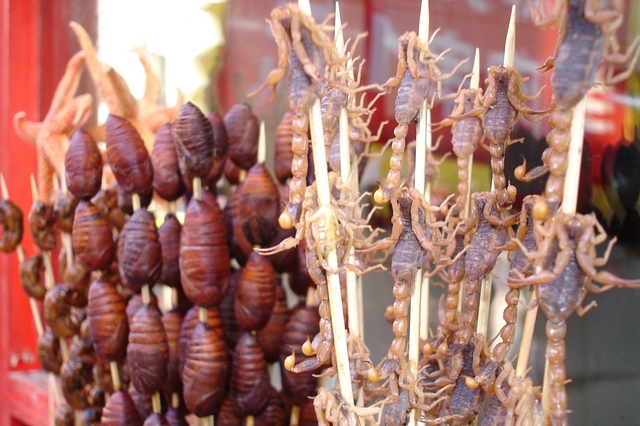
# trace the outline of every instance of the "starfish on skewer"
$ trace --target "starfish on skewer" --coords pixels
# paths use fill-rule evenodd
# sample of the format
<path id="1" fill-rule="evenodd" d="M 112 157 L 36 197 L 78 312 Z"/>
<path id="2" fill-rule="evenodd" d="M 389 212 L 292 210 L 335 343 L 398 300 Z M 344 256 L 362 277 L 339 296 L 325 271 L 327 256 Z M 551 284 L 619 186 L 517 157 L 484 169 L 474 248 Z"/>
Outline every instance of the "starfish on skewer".
<path id="1" fill-rule="evenodd" d="M 87 67 L 98 90 L 109 109 L 110 114 L 120 116 L 128 119 L 138 131 L 143 139 L 148 150 L 152 150 L 154 136 L 160 126 L 165 123 L 171 122 L 176 118 L 183 103 L 182 93 L 178 90 L 178 98 L 175 106 L 171 107 L 163 105 L 159 105 L 160 83 L 147 56 L 142 51 L 138 51 L 139 59 L 145 71 L 146 78 L 145 89 L 142 99 L 138 100 L 132 95 L 126 82 L 116 70 L 100 62 L 91 39 L 84 29 L 77 23 L 71 21 L 70 25 L 75 33 L 82 48 L 86 55 Z M 102 125 L 94 134 L 95 140 L 104 140 L 104 130 Z"/>
<path id="2" fill-rule="evenodd" d="M 56 89 L 48 113 L 42 122 L 36 122 L 28 120 L 25 112 L 17 112 L 14 117 L 14 127 L 17 133 L 22 139 L 35 145 L 37 151 L 38 185 L 41 191 L 41 198 L 46 201 L 51 200 L 55 175 L 61 176 L 64 165 L 65 153 L 69 143 L 69 136 L 85 123 L 91 113 L 92 97 L 89 93 L 75 97 L 79 81 L 85 62 L 85 52 L 78 52 L 69 60 L 65 72 Z"/>

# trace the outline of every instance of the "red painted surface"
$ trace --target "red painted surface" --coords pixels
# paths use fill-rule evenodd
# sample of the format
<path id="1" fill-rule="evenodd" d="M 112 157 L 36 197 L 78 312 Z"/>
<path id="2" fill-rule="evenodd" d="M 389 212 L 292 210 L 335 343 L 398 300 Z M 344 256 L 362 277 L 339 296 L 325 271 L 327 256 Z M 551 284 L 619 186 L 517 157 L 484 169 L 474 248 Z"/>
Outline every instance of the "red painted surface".
<path id="1" fill-rule="evenodd" d="M 0 170 L 4 175 L 11 198 L 27 214 L 31 205 L 29 174 L 35 172 L 36 157 L 34 147 L 20 139 L 14 132 L 12 120 L 16 112 L 25 110 L 28 120 L 40 121 L 47 112 L 53 93 L 71 55 L 79 48 L 67 26 L 71 19 L 77 20 L 94 35 L 96 27 L 96 1 L 64 0 L 53 2 L 41 0 L 0 0 Z M 48 423 L 40 421 L 47 416 L 47 404 L 39 400 L 31 406 L 33 396 L 38 396 L 38 381 L 30 383 L 31 376 L 22 376 L 20 383 L 9 379 L 9 373 L 16 371 L 38 369 L 35 347 L 37 338 L 27 298 L 19 283 L 17 257 L 13 253 L 8 255 L 0 253 L 0 426 L 25 424 L 42 425 Z M 23 243 L 26 254 L 32 254 L 35 250 L 27 231 Z M 88 87 L 88 80 L 83 87 Z"/>

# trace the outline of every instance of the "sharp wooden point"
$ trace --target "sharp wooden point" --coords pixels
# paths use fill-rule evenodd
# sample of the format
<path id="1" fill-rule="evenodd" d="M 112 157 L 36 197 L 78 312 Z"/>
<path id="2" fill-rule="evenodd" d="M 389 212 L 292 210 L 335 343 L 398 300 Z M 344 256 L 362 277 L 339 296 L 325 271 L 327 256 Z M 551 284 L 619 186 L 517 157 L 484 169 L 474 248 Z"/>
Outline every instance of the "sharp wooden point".
<path id="1" fill-rule="evenodd" d="M 298 5 L 301 10 L 305 13 L 310 16 L 312 15 L 311 12 L 310 1 L 308 0 L 298 0 Z"/>
<path id="2" fill-rule="evenodd" d="M 471 79 L 470 82 L 470 89 L 479 89 L 480 71 L 480 53 L 479 48 L 476 47 Z"/>
<path id="3" fill-rule="evenodd" d="M 0 173 L 0 186 L 1 190 L 2 198 L 6 200 L 9 199 L 9 195 L 8 191 L 4 177 L 2 173 Z"/>
<path id="4" fill-rule="evenodd" d="M 504 63 L 502 64 L 506 67 L 514 67 L 515 52 L 516 34 L 516 6 L 513 4 L 510 19 L 505 44 Z"/>
<path id="5" fill-rule="evenodd" d="M 430 23 L 429 22 L 430 18 L 429 9 L 429 0 L 422 0 L 421 8 L 420 13 L 419 28 L 418 35 L 422 42 L 425 43 L 429 40 L 429 27 Z"/>
<path id="6" fill-rule="evenodd" d="M 39 200 L 39 195 L 37 186 L 34 175 L 31 172 L 30 177 L 30 182 L 32 194 L 32 198 L 33 202 L 34 203 Z"/>
<path id="7" fill-rule="evenodd" d="M 344 52 L 344 38 L 342 30 L 342 25 L 340 9 L 339 3 L 337 0 L 335 3 L 335 35 L 334 33 L 336 49 L 340 52 Z"/>
<path id="8" fill-rule="evenodd" d="M 257 158 L 257 162 L 264 164 L 266 157 L 266 143 L 265 128 L 265 124 L 262 120 L 260 124 L 259 136 L 258 147 Z"/>

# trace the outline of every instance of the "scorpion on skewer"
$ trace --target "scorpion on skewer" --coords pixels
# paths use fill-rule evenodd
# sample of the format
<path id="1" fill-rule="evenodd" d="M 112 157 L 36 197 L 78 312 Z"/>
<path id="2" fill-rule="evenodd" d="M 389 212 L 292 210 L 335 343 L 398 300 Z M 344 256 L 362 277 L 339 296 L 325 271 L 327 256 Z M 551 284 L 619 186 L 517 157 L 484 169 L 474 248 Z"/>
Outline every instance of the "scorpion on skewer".
<path id="1" fill-rule="evenodd" d="M 504 174 L 504 155 L 505 145 L 510 144 L 509 136 L 520 115 L 532 122 L 538 122 L 542 117 L 535 118 L 535 115 L 547 113 L 549 110 L 537 111 L 525 106 L 525 101 L 536 99 L 544 87 L 534 96 L 526 96 L 520 84 L 527 80 L 520 77 L 515 67 L 493 66 L 489 70 L 488 85 L 482 100 L 483 105 L 482 124 L 484 134 L 490 143 L 491 166 L 498 205 L 501 208 L 509 208 L 515 200 L 516 194 L 516 187 L 507 184 Z"/>
<path id="2" fill-rule="evenodd" d="M 625 54 L 617 53 L 618 45 L 614 37 L 615 30 L 620 26 L 624 12 L 621 7 L 625 2 L 610 2 L 612 8 L 603 9 L 595 6 L 600 2 L 585 0 L 564 0 L 556 2 L 553 14 L 544 18 L 540 4 L 533 7 L 532 14 L 535 23 L 543 29 L 556 25 L 561 27 L 555 55 L 542 66 L 543 70 L 555 69 L 552 79 L 553 98 L 552 103 L 555 109 L 550 118 L 552 129 L 547 138 L 549 146 L 543 153 L 543 165 L 526 172 L 526 162 L 515 170 L 516 178 L 528 182 L 550 172 L 545 188 L 545 199 L 548 206 L 547 215 L 552 216 L 562 202 L 564 181 L 568 163 L 567 155 L 571 139 L 570 130 L 574 107 L 586 94 L 587 90 L 593 86 L 597 69 L 603 59 L 609 63 L 604 83 L 612 85 L 622 81 L 629 77 L 640 57 L 640 36 L 635 39 Z M 629 62 L 628 69 L 613 77 L 613 65 Z M 610 54 L 609 49 L 615 51 Z"/>
<path id="3" fill-rule="evenodd" d="M 565 376 L 565 352 L 566 319 L 575 311 L 581 316 L 597 304 L 593 300 L 587 307 L 581 307 L 587 291 L 598 293 L 608 290 L 614 286 L 630 288 L 640 288 L 640 280 L 626 280 L 606 271 L 597 271 L 595 267 L 605 265 L 615 240 L 611 240 L 603 257 L 599 259 L 596 254 L 596 246 L 606 241 L 607 235 L 593 214 L 585 215 L 556 212 L 552 219 L 544 224 L 535 227 L 543 239 L 539 244 L 536 252 L 526 254 L 532 259 L 536 259 L 536 265 L 541 268 L 540 272 L 525 278 L 508 277 L 509 286 L 513 287 L 537 284 L 538 303 L 547 317 L 547 342 L 546 356 L 549 362 L 548 373 L 550 392 L 550 407 L 552 424 L 568 425 L 566 401 Z M 598 286 L 594 282 L 601 283 L 603 287 Z"/>
<path id="4" fill-rule="evenodd" d="M 440 99 L 449 99 L 458 95 L 448 96 L 442 96 L 442 82 L 450 78 L 468 59 L 461 61 L 449 74 L 441 74 L 437 64 L 449 49 L 437 55 L 429 51 L 429 47 L 437 31 L 427 43 L 423 44 L 415 32 L 407 32 L 398 39 L 398 64 L 396 76 L 389 79 L 384 85 L 390 89 L 399 85 L 395 106 L 395 119 L 398 124 L 394 131 L 395 138 L 391 142 L 392 155 L 390 161 L 390 168 L 384 186 L 375 193 L 376 202 L 383 202 L 391 199 L 399 185 L 405 147 L 405 139 L 408 132 L 409 123 L 417 117 L 425 99 L 428 95 L 432 83 L 436 83 L 436 96 Z"/>
<path id="5" fill-rule="evenodd" d="M 367 219 L 361 219 L 362 207 L 360 203 L 361 199 L 369 194 L 364 194 L 354 202 L 351 192 L 334 172 L 328 174 L 330 189 L 340 192 L 338 201 L 334 197 L 330 206 L 319 207 L 315 183 L 306 188 L 301 219 L 296 225 L 296 235 L 287 238 L 274 247 L 254 250 L 264 255 L 270 255 L 296 247 L 304 237 L 307 245 L 306 262 L 310 276 L 317 285 L 317 296 L 319 300 L 320 330 L 311 343 L 312 351 L 315 356 L 304 360 L 290 369 L 294 372 L 312 371 L 331 360 L 333 345 L 333 335 L 330 314 L 326 272 L 337 274 L 343 268 L 354 270 L 358 275 L 382 266 L 378 265 L 362 269 L 347 262 L 351 246 L 358 248 L 371 247 L 373 239 L 377 236 L 377 231 L 372 231 Z M 335 249 L 343 264 L 336 270 L 332 269 L 327 262 L 327 251 Z M 364 238 L 364 229 L 371 231 L 370 235 Z"/>
<path id="6" fill-rule="evenodd" d="M 256 91 L 248 95 L 253 96 L 271 84 L 274 91 L 277 84 L 284 76 L 288 63 L 289 65 L 289 106 L 294 115 L 292 123 L 293 138 L 292 143 L 293 158 L 291 167 L 293 176 L 290 183 L 290 196 L 286 211 L 288 215 L 281 218 L 281 225 L 286 228 L 290 228 L 301 218 L 306 183 L 308 143 L 307 132 L 309 127 L 308 114 L 316 100 L 322 96 L 325 83 L 348 93 L 360 92 L 376 87 L 382 89 L 379 85 L 364 86 L 353 88 L 337 79 L 337 69 L 340 64 L 344 64 L 356 48 L 357 39 L 348 55 L 341 56 L 333 43 L 325 33 L 325 23 L 317 24 L 312 17 L 301 11 L 295 3 L 290 3 L 274 9 L 268 22 L 278 47 L 278 66 L 269 74 L 265 83 Z M 325 65 L 330 69 L 325 72 Z"/>

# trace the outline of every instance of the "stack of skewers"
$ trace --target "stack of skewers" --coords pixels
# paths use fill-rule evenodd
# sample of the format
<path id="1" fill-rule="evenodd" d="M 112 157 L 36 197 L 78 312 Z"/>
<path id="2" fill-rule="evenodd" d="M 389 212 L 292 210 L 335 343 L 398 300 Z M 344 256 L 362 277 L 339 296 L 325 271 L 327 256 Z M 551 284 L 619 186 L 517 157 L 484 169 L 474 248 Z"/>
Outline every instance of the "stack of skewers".
<path id="1" fill-rule="evenodd" d="M 565 318 L 589 309 L 580 307 L 587 291 L 601 292 L 614 286 L 639 288 L 640 280 L 626 280 L 595 268 L 607 262 L 594 251 L 607 237 L 593 215 L 575 214 L 577 155 L 582 138 L 580 106 L 602 57 L 622 58 L 611 38 L 622 21 L 620 10 L 594 10 L 584 1 L 554 11 L 564 20 L 555 60 L 545 64 L 554 70 L 552 106 L 539 112 L 529 108 L 515 64 L 515 25 L 513 13 L 502 65 L 491 66 L 484 91 L 480 88 L 478 54 L 469 86 L 448 97 L 441 92 L 442 81 L 453 77 L 464 61 L 444 75 L 436 65 L 444 54 L 430 51 L 428 3 L 423 4 L 419 33 L 405 33 L 398 41 L 398 74 L 383 84 L 357 85 L 357 59 L 345 49 L 337 11 L 334 39 L 311 16 L 308 4 L 286 4 L 273 10 L 269 23 L 278 46 L 278 65 L 261 89 L 279 82 L 289 67 L 289 111 L 278 128 L 274 180 L 264 165 L 266 136 L 247 104 L 237 104 L 223 117 L 215 113 L 206 116 L 190 102 L 178 111 L 165 110 L 166 124 L 150 128 L 130 109 L 130 94 L 114 101 L 117 72 L 106 78 L 81 28 L 74 24 L 96 83 L 110 81 L 113 86 L 98 86 L 113 103 L 105 126 L 94 134 L 106 142 L 105 160 L 92 135 L 69 125 L 62 183 L 53 201 L 40 199 L 36 186 L 28 226 L 42 254 L 25 259 L 20 247 L 23 218 L 2 185 L 3 252 L 18 250 L 23 286 L 32 300 L 41 364 L 50 374 L 51 401 L 59 405 L 54 424 L 184 425 L 187 412 L 200 424 L 241 425 L 469 424 L 489 401 L 481 424 L 567 424 L 564 360 Z M 374 102 L 397 86 L 395 127 L 389 175 L 372 198 L 378 203 L 392 203 L 392 234 L 383 239 L 364 214 L 369 194 L 358 193 L 358 173 L 376 136 L 367 126 Z M 535 121 L 549 116 L 552 127 L 541 167 L 527 171 L 525 163 L 514 171 L 519 180 L 532 180 L 550 172 L 543 196 L 526 196 L 521 213 L 512 210 L 517 190 L 504 177 L 504 148 L 519 117 Z M 389 255 L 395 302 L 388 312 L 395 337 L 380 364 L 371 361 L 362 332 L 361 275 L 383 267 Z M 453 149 L 458 161 L 459 191 L 437 206 L 431 204 L 432 128 L 451 126 Z M 499 256 L 514 249 L 500 340 L 489 350 L 487 328 L 492 271 Z M 537 304 L 547 316 L 547 368 L 541 389 L 526 374 Z M 471 157 L 484 136 L 491 153 L 493 190 L 469 194 Z M 514 340 L 520 288 L 533 286 L 517 366 L 506 359 Z M 447 294 L 440 299 L 437 325 L 426 324 L 429 278 L 437 274 L 447 281 Z M 417 118 L 418 134 L 409 174 L 402 178 L 407 128 Z M 445 121 L 431 124 L 429 111 L 436 101 L 456 97 L 456 107 Z M 62 284 L 55 285 L 50 253 L 57 245 L 56 226 L 65 246 L 61 258 Z M 155 206 L 167 205 L 163 221 L 146 208 L 155 196 Z M 169 304 L 154 297 L 156 283 L 171 294 Z M 300 305 L 288 310 L 285 291 L 299 295 Z M 175 212 L 176 200 L 184 198 L 186 207 L 182 224 Z M 334 386 L 318 385 L 317 376 L 338 376 Z M 534 18 L 542 26 L 556 22 L 534 9 Z M 359 94 L 371 90 L 380 92 L 367 106 Z M 635 43 L 627 56 L 632 68 L 640 55 Z M 218 197 L 222 175 L 229 185 L 228 197 Z M 101 190 L 104 168 L 116 178 Z M 46 332 L 35 300 L 44 300 Z M 58 403 L 55 375 L 59 375 L 64 402 Z M 612 83 L 626 76 L 607 74 Z"/>

